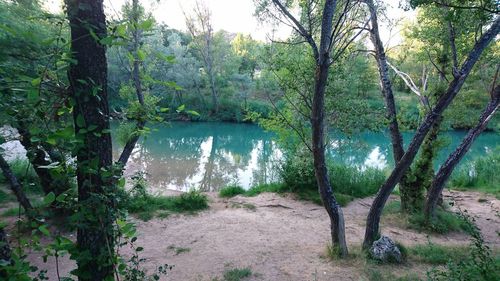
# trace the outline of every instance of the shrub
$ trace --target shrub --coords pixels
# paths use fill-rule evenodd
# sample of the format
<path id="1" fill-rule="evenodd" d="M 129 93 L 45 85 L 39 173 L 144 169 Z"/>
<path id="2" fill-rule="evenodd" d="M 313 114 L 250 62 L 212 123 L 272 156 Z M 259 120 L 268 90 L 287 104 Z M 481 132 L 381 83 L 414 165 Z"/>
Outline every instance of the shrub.
<path id="1" fill-rule="evenodd" d="M 208 208 L 208 200 L 207 196 L 197 191 L 191 191 L 184 193 L 179 196 L 156 196 L 148 194 L 146 182 L 143 173 L 138 173 L 132 177 L 134 184 L 130 191 L 126 192 L 121 191 L 120 202 L 125 209 L 132 213 L 138 214 L 139 218 L 146 220 L 151 219 L 159 210 L 179 213 L 194 213 Z M 166 213 L 162 213 L 162 217 L 166 217 Z"/>
<path id="2" fill-rule="evenodd" d="M 485 281 L 491 281 L 498 280 L 498 276 L 500 276 L 500 261 L 498 258 L 494 258 L 491 250 L 485 243 L 478 227 L 474 223 L 474 219 L 469 217 L 466 213 L 461 212 L 460 216 L 466 224 L 468 228 L 468 232 L 471 233 L 471 243 L 469 252 L 463 258 L 456 261 L 449 261 L 444 269 L 442 268 L 435 268 L 427 273 L 429 280 L 449 280 L 464 281 L 468 280 Z"/>
<path id="3" fill-rule="evenodd" d="M 454 171 L 450 183 L 451 187 L 463 189 L 477 189 L 495 194 L 497 197 L 500 196 L 500 190 L 498 187 L 500 180 L 500 162 L 500 147 L 496 147 L 491 153 L 484 157 L 480 157 L 466 165 Z"/>
<path id="4" fill-rule="evenodd" d="M 267 192 L 283 193 L 284 192 L 291 191 L 284 184 L 276 183 L 270 183 L 268 184 L 263 184 L 252 187 L 244 193 L 245 196 L 249 196 L 250 197 L 259 195 L 260 193 Z"/>
<path id="5" fill-rule="evenodd" d="M 356 198 L 363 198 L 375 194 L 385 179 L 385 175 L 382 170 L 371 168 L 362 169 L 357 167 L 330 163 L 328 166 L 330 178 L 330 182 L 337 198 L 340 204 L 344 205 Z M 317 195 L 317 185 L 312 160 L 310 156 L 292 156 L 287 159 L 282 166 L 281 173 L 281 177 L 285 186 L 292 192 L 304 195 L 301 197 L 308 197 L 313 190 Z"/>
<path id="6" fill-rule="evenodd" d="M 445 234 L 454 231 L 467 231 L 468 229 L 467 225 L 462 218 L 455 213 L 445 210 L 441 209 L 437 209 L 436 212 L 435 217 L 431 218 L 430 222 L 427 222 L 423 213 L 421 212 L 413 214 L 409 216 L 409 220 L 410 228 L 420 230 L 426 230 L 437 233 L 441 234 Z"/>
<path id="7" fill-rule="evenodd" d="M 242 187 L 238 186 L 227 186 L 219 190 L 219 197 L 228 198 L 233 197 L 237 195 L 244 194 L 245 192 L 245 191 Z"/>

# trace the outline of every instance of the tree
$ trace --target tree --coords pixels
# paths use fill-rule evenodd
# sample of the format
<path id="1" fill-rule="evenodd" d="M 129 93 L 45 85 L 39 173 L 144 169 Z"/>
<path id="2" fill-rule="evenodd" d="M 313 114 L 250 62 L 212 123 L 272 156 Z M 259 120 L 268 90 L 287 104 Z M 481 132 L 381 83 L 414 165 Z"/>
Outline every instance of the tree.
<path id="1" fill-rule="evenodd" d="M 343 213 L 333 193 L 326 165 L 325 152 L 326 143 L 325 132 L 325 94 L 327 86 L 330 66 L 337 61 L 349 46 L 359 34 L 354 31 L 357 26 L 353 24 L 354 18 L 360 18 L 359 10 L 356 9 L 358 1 L 291 1 L 285 2 L 277 0 L 273 0 L 272 3 L 264 2 L 260 3 L 259 8 L 262 14 L 278 20 L 292 27 L 295 32 L 295 40 L 288 44 L 299 44 L 303 42 L 308 43 L 314 62 L 314 72 L 309 74 L 314 78 L 312 89 L 312 101 L 304 96 L 304 101 L 310 110 L 311 142 L 310 149 L 312 153 L 316 180 L 323 204 L 330 218 L 332 244 L 338 247 L 340 256 L 345 257 L 348 253 L 345 235 L 345 225 Z M 292 8 L 300 7 L 300 19 L 296 18 L 291 12 Z M 319 43 L 314 39 L 319 37 Z"/>
<path id="2" fill-rule="evenodd" d="M 426 220 L 429 221 L 434 216 L 439 196 L 443 190 L 446 183 L 454 169 L 458 164 L 470 148 L 474 141 L 486 127 L 498 108 L 500 103 L 500 84 L 495 87 L 496 77 L 495 77 L 492 90 L 491 91 L 491 99 L 482 113 L 476 126 L 469 131 L 462 141 L 460 145 L 456 148 L 454 152 L 450 154 L 433 179 L 426 197 L 425 210 L 424 208 Z"/>
<path id="3" fill-rule="evenodd" d="M 211 13 L 207 6 L 204 5 L 197 1 L 194 10 L 194 16 L 185 15 L 186 23 L 189 32 L 192 38 L 192 46 L 202 58 L 206 74 L 208 77 L 212 97 L 213 113 L 217 113 L 219 105 L 218 102 L 218 92 L 216 86 L 216 74 L 214 62 L 214 34 L 211 19 Z"/>
<path id="4" fill-rule="evenodd" d="M 101 280 L 113 278 L 114 231 L 113 226 L 114 203 L 110 199 L 108 194 L 113 193 L 112 148 L 109 120 L 109 112 L 107 92 L 107 74 L 106 49 L 103 40 L 107 36 L 106 21 L 102 0 L 95 1 L 85 0 L 66 0 L 67 10 L 71 32 L 71 50 L 74 63 L 70 66 L 68 74 L 74 106 L 73 111 L 75 134 L 80 144 L 76 152 L 79 212 L 81 220 L 77 228 L 77 246 L 78 252 L 74 257 L 79 265 L 76 273 L 80 280 Z"/>
<path id="5" fill-rule="evenodd" d="M 440 117 L 443 112 L 450 104 L 459 92 L 463 85 L 467 77 L 485 49 L 494 39 L 500 31 L 500 18 L 497 18 L 475 43 L 472 49 L 452 80 L 448 85 L 447 89 L 438 99 L 434 107 L 425 117 L 422 123 L 417 130 L 401 160 L 397 163 L 391 174 L 381 187 L 379 192 L 373 202 L 368 215 L 363 246 L 365 248 L 369 248 L 375 240 L 379 233 L 379 223 L 383 208 L 390 194 L 396 185 L 409 168 L 427 134 L 434 124 Z"/>

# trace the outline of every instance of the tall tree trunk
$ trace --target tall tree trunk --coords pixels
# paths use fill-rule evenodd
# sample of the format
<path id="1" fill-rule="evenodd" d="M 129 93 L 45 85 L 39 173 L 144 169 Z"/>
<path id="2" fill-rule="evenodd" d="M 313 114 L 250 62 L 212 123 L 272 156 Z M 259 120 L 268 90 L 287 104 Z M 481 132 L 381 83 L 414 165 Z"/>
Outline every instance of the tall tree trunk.
<path id="1" fill-rule="evenodd" d="M 500 104 L 500 86 L 496 86 L 492 94 L 492 98 L 482 113 L 476 126 L 469 131 L 455 151 L 449 155 L 447 159 L 438 171 L 432 182 L 430 189 L 428 191 L 424 210 L 426 219 L 428 220 L 435 214 L 435 210 L 441 194 L 446 183 L 454 169 L 468 151 L 475 140 L 486 127 L 488 123 L 494 115 Z"/>
<path id="2" fill-rule="evenodd" d="M 15 195 L 20 205 L 28 212 L 32 210 L 32 206 L 29 200 L 25 194 L 19 181 L 10 168 L 8 164 L 1 154 L 0 156 L 0 167 L 2 171 L 5 178 L 9 181 L 10 187 L 12 191 Z"/>
<path id="3" fill-rule="evenodd" d="M 71 65 L 68 73 L 74 102 L 73 114 L 74 118 L 75 136 L 81 142 L 76 152 L 77 160 L 77 174 L 79 211 L 81 218 L 77 227 L 77 247 L 78 251 L 75 257 L 78 267 L 76 273 L 79 279 L 96 281 L 113 279 L 114 235 L 113 227 L 114 223 L 115 205 L 109 198 L 109 193 L 113 194 L 112 179 L 112 147 L 109 122 L 109 110 L 107 92 L 107 66 L 105 46 L 100 43 L 100 39 L 106 37 L 106 21 L 103 6 L 103 0 L 66 0 L 67 9 L 71 32 L 71 52 L 75 63 Z"/>
<path id="4" fill-rule="evenodd" d="M 138 0 L 132 0 L 132 22 L 134 27 L 132 33 L 132 39 L 133 39 L 131 51 L 133 58 L 134 58 L 132 74 L 132 78 L 137 97 L 140 105 L 143 107 L 145 106 L 143 89 L 142 88 L 142 82 L 140 76 L 140 71 L 141 61 L 138 56 L 138 52 L 140 44 L 141 36 L 139 28 L 139 5 Z M 146 124 L 145 120 L 138 120 L 136 126 L 136 131 L 133 136 L 131 136 L 125 145 L 125 146 L 120 156 L 118 161 L 124 168 L 133 150 L 136 144 L 140 137 L 139 131 L 143 130 Z"/>
<path id="5" fill-rule="evenodd" d="M 332 244 L 337 246 L 340 251 L 340 255 L 343 257 L 347 256 L 348 250 L 345 235 L 345 224 L 342 210 L 333 193 L 330 183 L 325 158 L 325 138 L 324 134 L 325 128 L 325 119 L 324 115 L 325 107 L 325 93 L 330 63 L 330 53 L 329 46 L 332 30 L 332 24 L 333 18 L 336 8 L 336 1 L 330 0 L 326 0 L 323 11 L 321 36 L 319 54 L 317 58 L 317 64 L 315 76 L 315 84 L 312 108 L 312 115 L 311 119 L 312 131 L 312 145 L 315 174 L 323 204 L 330 218 Z"/>
<path id="6" fill-rule="evenodd" d="M 368 215 L 363 247 L 368 249 L 372 244 L 379 233 L 379 224 L 383 208 L 390 194 L 396 185 L 407 171 L 414 159 L 422 142 L 434 123 L 453 100 L 460 90 L 470 72 L 484 50 L 500 31 L 500 18 L 497 18 L 492 24 L 490 28 L 481 36 L 469 53 L 458 74 L 450 83 L 447 90 L 438 100 L 434 109 L 427 114 L 423 122 L 419 127 L 405 153 L 394 169 L 389 177 L 381 187 L 371 207 Z"/>
<path id="7" fill-rule="evenodd" d="M 389 77 L 389 69 L 383 44 L 380 38 L 378 22 L 376 9 L 373 0 L 365 0 L 370 12 L 371 25 L 370 34 L 370 38 L 375 48 L 376 58 L 380 79 L 380 84 L 386 107 L 386 117 L 389 122 L 389 127 L 393 152 L 394 163 L 397 163 L 402 157 L 404 153 L 403 139 L 399 127 L 397 119 L 397 114 L 393 92 L 390 78 Z"/>
<path id="8" fill-rule="evenodd" d="M 7 237 L 4 227 L 0 227 L 0 264 L 4 263 L 11 264 L 12 262 L 11 256 L 12 252 Z M 4 270 L 0 268 L 0 277 L 4 280 L 8 280 L 8 278 L 7 274 Z"/>

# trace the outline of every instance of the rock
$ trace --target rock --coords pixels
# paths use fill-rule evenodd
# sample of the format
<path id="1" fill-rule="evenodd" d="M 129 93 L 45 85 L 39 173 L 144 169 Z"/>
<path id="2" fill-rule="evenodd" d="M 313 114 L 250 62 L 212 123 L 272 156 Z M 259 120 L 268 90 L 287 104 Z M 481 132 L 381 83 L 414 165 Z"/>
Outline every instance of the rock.
<path id="1" fill-rule="evenodd" d="M 370 249 L 370 255 L 373 259 L 378 260 L 384 262 L 392 262 L 401 263 L 403 260 L 403 258 L 399 248 L 396 245 L 393 240 L 386 236 L 382 236 L 379 240 L 375 241 Z"/>

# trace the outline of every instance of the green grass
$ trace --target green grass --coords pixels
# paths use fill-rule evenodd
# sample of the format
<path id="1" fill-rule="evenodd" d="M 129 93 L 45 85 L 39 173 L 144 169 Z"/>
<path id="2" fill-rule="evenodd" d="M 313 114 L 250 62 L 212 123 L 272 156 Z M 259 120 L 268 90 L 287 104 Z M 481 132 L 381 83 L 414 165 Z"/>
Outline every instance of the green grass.
<path id="1" fill-rule="evenodd" d="M 223 275 L 224 281 L 239 281 L 249 277 L 253 274 L 250 268 L 235 268 L 231 269 L 226 269 Z"/>
<path id="2" fill-rule="evenodd" d="M 466 165 L 454 171 L 450 181 L 449 186 L 455 189 L 462 190 L 475 190 L 492 194 L 499 198 L 500 198 L 500 173 L 497 172 L 500 170 L 500 147 L 496 147 L 491 153 L 484 157 L 480 157 Z"/>
<path id="3" fill-rule="evenodd" d="M 428 232 L 442 234 L 457 231 L 463 231 L 467 232 L 469 228 L 462 218 L 455 213 L 441 208 L 436 209 L 436 216 L 431 220 L 429 224 L 426 223 L 423 212 L 419 212 L 412 214 L 401 213 L 401 205 L 400 201 L 396 200 L 388 203 L 383 210 L 383 215 L 388 219 L 396 220 L 398 224 L 405 224 L 407 228 Z"/>
<path id="4" fill-rule="evenodd" d="M 443 234 L 456 231 L 468 231 L 468 225 L 457 214 L 440 208 L 436 210 L 436 217 L 431 219 L 429 224 L 426 224 L 425 218 L 422 212 L 410 215 L 408 220 L 410 228 L 415 229 L 420 231 L 425 230 L 436 233 Z"/>
<path id="5" fill-rule="evenodd" d="M 206 195 L 196 191 L 189 191 L 191 192 L 184 193 L 179 196 L 154 196 L 147 194 L 140 196 L 134 196 L 126 199 L 124 207 L 131 213 L 137 214 L 139 218 L 146 221 L 154 217 L 158 211 L 166 211 L 174 213 L 188 213 L 192 214 L 208 208 L 208 199 Z M 165 212 L 162 212 L 160 216 L 165 217 Z"/>
<path id="6" fill-rule="evenodd" d="M 246 191 L 242 187 L 234 185 L 230 186 L 227 186 L 219 190 L 219 197 L 226 198 L 228 198 L 233 197 L 237 195 L 244 194 Z"/>
<path id="7" fill-rule="evenodd" d="M 17 217 L 19 214 L 19 210 L 21 213 L 21 215 L 25 213 L 24 209 L 22 208 L 21 207 L 20 211 L 18 207 L 14 207 L 6 210 L 0 215 L 3 217 Z"/>
<path id="8" fill-rule="evenodd" d="M 470 249 L 465 246 L 446 246 L 429 243 L 424 245 L 418 245 L 408 248 L 411 259 L 420 262 L 435 265 L 442 265 L 446 264 L 450 261 L 456 262 L 460 260 L 464 259 L 469 255 Z"/>

